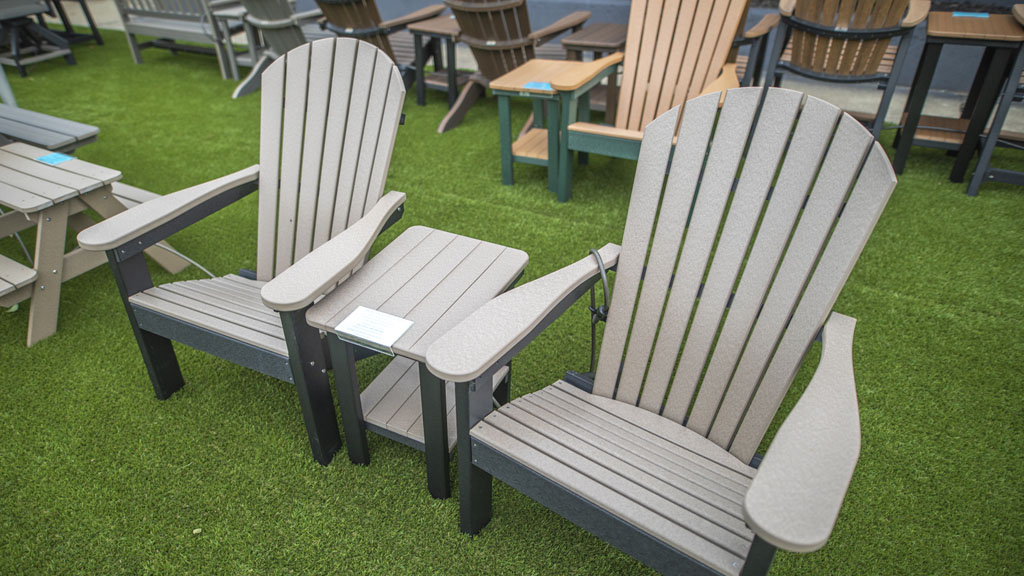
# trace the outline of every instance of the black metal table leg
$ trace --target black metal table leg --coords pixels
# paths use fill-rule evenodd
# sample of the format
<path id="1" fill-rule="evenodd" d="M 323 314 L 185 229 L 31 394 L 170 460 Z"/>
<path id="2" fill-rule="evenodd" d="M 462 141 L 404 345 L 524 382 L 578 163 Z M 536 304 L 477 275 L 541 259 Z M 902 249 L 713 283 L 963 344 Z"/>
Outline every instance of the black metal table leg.
<path id="1" fill-rule="evenodd" d="M 420 388 L 422 405 L 424 441 L 424 448 L 426 459 L 428 489 L 432 497 L 440 499 L 448 498 L 451 492 L 445 390 L 444 382 L 429 372 L 425 364 L 418 362 Z"/>
<path id="2" fill-rule="evenodd" d="M 988 49 L 992 51 L 990 66 L 984 73 L 985 78 L 978 92 L 976 101 L 969 125 L 959 149 L 950 178 L 951 182 L 962 182 L 969 163 L 975 151 L 978 147 L 979 138 L 987 123 L 999 93 L 999 89 L 1006 74 L 1010 58 L 1014 55 L 1013 51 L 1007 48 Z"/>
<path id="3" fill-rule="evenodd" d="M 425 97 L 425 87 L 424 80 L 425 74 L 424 70 L 425 62 L 424 51 L 422 41 L 422 34 L 418 32 L 413 32 L 416 92 L 417 105 L 421 106 L 425 106 L 426 102 Z"/>
<path id="4" fill-rule="evenodd" d="M 932 42 L 927 42 L 910 92 L 905 110 L 906 116 L 903 127 L 898 134 L 898 143 L 893 163 L 894 172 L 901 174 L 904 170 L 909 152 L 914 140 L 914 135 L 918 126 L 927 94 L 931 84 L 942 47 L 942 43 Z"/>
<path id="5" fill-rule="evenodd" d="M 444 42 L 446 50 L 448 90 L 448 105 L 450 110 L 454 106 L 457 99 L 459 90 L 457 77 L 455 41 L 450 38 L 445 38 Z"/>
<path id="6" fill-rule="evenodd" d="M 355 464 L 368 465 L 370 461 L 365 423 L 356 371 L 356 362 L 354 346 L 339 339 L 336 335 L 330 334 L 328 338 L 335 379 L 337 397 L 345 438 L 346 446 L 350 461 Z"/>
<path id="7" fill-rule="evenodd" d="M 331 395 L 329 381 L 326 371 L 327 365 L 323 352 L 319 331 L 305 323 L 306 308 L 300 310 L 280 313 L 289 354 L 289 360 L 293 381 L 296 387 L 313 456 L 322 465 L 329 464 L 340 445 L 340 437 L 337 425 L 337 418 Z"/>

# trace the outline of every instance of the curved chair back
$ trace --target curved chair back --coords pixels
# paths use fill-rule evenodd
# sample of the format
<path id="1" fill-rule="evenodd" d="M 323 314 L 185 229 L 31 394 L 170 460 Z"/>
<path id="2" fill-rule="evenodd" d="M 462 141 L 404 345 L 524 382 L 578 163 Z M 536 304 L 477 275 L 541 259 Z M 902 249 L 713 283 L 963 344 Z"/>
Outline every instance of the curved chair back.
<path id="1" fill-rule="evenodd" d="M 389 30 L 380 28 L 382 19 L 375 0 L 316 0 L 326 20 L 335 28 L 344 31 L 344 35 L 361 39 L 372 44 L 377 47 L 395 61 L 395 56 L 388 37 Z"/>
<path id="2" fill-rule="evenodd" d="M 531 32 L 526 0 L 445 0 L 445 4 L 451 9 L 459 24 L 461 31 L 459 40 L 470 46 L 482 75 L 490 80 L 497 78 L 535 57 L 534 41 L 529 37 Z"/>

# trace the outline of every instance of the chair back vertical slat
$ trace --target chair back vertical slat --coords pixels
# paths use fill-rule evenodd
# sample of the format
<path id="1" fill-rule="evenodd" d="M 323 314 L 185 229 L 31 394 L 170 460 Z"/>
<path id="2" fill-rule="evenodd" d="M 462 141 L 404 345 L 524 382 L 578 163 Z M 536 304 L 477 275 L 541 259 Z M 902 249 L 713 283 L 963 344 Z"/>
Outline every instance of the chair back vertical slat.
<path id="1" fill-rule="evenodd" d="M 687 106 L 688 113 L 683 115 L 681 129 L 688 137 L 679 142 L 673 157 L 670 175 L 665 190 L 660 212 L 679 216 L 658 219 L 650 252 L 629 341 L 629 346 L 623 366 L 619 397 L 630 397 L 636 395 L 632 382 L 638 385 L 643 379 L 661 318 L 664 313 L 665 301 L 671 284 L 687 219 L 685 215 L 690 211 L 709 143 L 718 107 L 718 94 L 713 94 L 690 102 Z M 664 393 L 655 406 L 652 411 L 659 412 Z"/>
<path id="2" fill-rule="evenodd" d="M 302 148 L 309 72 L 310 49 L 308 43 L 286 54 L 284 121 L 282 136 L 282 142 L 276 249 L 275 262 L 275 275 L 289 267 L 293 261 Z"/>
<path id="3" fill-rule="evenodd" d="M 461 0 L 447 3 L 458 20 L 461 31 L 460 39 L 470 47 L 476 60 L 480 74 L 487 79 L 494 79 L 516 68 L 535 56 L 534 44 L 529 37 L 531 31 L 527 7 L 524 0 L 510 2 L 506 0 Z"/>
<path id="4" fill-rule="evenodd" d="M 321 164 L 324 158 L 324 144 L 326 132 L 327 114 L 330 96 L 334 49 L 332 43 L 319 43 L 311 46 L 308 88 L 305 119 L 305 132 L 301 151 L 302 155 L 297 222 L 305 224 L 296 227 L 294 253 L 293 260 L 298 261 L 312 250 L 315 227 L 306 223 L 315 223 L 320 185 Z"/>
<path id="5" fill-rule="evenodd" d="M 393 146 L 401 119 L 401 111 L 404 103 L 405 89 L 401 76 L 397 69 L 392 67 L 392 71 L 376 145 L 368 187 L 367 198 L 363 210 L 364 214 L 372 208 L 384 192 L 392 154 Z"/>
<path id="6" fill-rule="evenodd" d="M 258 220 L 257 276 L 260 281 L 268 281 L 274 277 L 275 239 L 277 216 L 277 194 L 279 177 L 282 119 L 284 104 L 284 80 L 286 63 L 284 59 L 278 59 L 262 74 L 262 86 L 260 132 L 260 162 Z"/>
<path id="7" fill-rule="evenodd" d="M 700 21 L 698 14 L 703 8 L 696 6 L 683 5 L 677 7 L 673 13 L 665 16 L 674 16 L 671 20 L 663 17 L 663 23 L 665 27 L 671 26 L 667 33 L 663 30 L 659 32 L 659 41 L 663 38 L 667 39 L 667 48 L 664 52 L 665 60 L 663 64 L 659 61 L 655 62 L 656 67 L 661 66 L 665 69 L 661 85 L 657 89 L 658 93 L 650 104 L 660 110 L 671 108 L 674 97 L 674 88 L 683 73 L 682 69 L 685 50 L 679 47 L 688 45 L 691 33 L 704 34 L 699 25 L 694 24 Z"/>
<path id="8" fill-rule="evenodd" d="M 334 68 L 331 80 L 331 98 L 327 119 L 326 136 L 324 147 L 324 158 L 321 164 L 318 200 L 313 242 L 317 247 L 332 237 L 332 229 L 339 182 L 343 147 L 346 137 L 352 81 L 355 69 L 355 63 L 358 41 L 354 39 L 339 39 L 335 44 Z"/>
<path id="9" fill-rule="evenodd" d="M 630 66 L 635 68 L 630 93 L 626 95 L 632 103 L 627 115 L 627 124 L 641 129 L 643 125 L 640 121 L 643 111 L 644 104 L 650 88 L 649 83 L 655 51 L 658 41 L 658 34 L 661 29 L 660 23 L 664 9 L 664 3 L 660 0 L 647 0 L 648 5 L 643 24 L 644 33 L 641 38 L 640 48 L 636 62 L 630 62 Z M 671 35 L 663 40 L 671 42 Z"/>
<path id="10" fill-rule="evenodd" d="M 812 97 L 808 97 L 802 111 L 786 155 L 754 245 L 748 258 L 719 337 L 686 425 L 699 434 L 707 435 L 729 381 L 762 305 L 769 286 L 800 211 L 817 174 L 841 112 L 834 106 Z"/>
<path id="11" fill-rule="evenodd" d="M 849 22 L 854 10 L 856 1 L 852 0 L 842 0 L 842 3 L 835 7 L 828 10 L 823 10 L 823 14 L 829 14 L 819 18 L 818 22 L 824 26 L 834 27 L 832 26 L 845 25 Z M 843 50 L 838 47 L 829 51 L 824 62 L 819 69 L 832 73 L 838 72 Z M 822 38 L 822 41 L 829 40 Z"/>
<path id="12" fill-rule="evenodd" d="M 382 19 L 375 0 L 318 0 L 317 3 L 326 19 L 335 26 L 342 29 L 363 30 L 379 29 Z M 372 44 L 384 52 L 391 60 L 395 59 L 393 50 L 385 30 L 381 30 L 377 33 L 362 37 L 362 40 Z"/>
<path id="13" fill-rule="evenodd" d="M 846 114 L 840 122 L 818 176 L 766 299 L 713 423 L 708 437 L 723 447 L 728 446 L 762 377 L 780 338 L 788 323 L 835 219 L 859 170 L 861 161 L 874 139 L 853 119 Z"/>
<path id="14" fill-rule="evenodd" d="M 370 103 L 377 52 L 370 45 L 363 43 L 358 48 L 350 95 L 348 120 L 346 128 L 331 232 L 331 237 L 349 227 L 349 218 L 355 186 L 355 181 L 361 149 L 365 115 Z"/>
<path id="15" fill-rule="evenodd" d="M 678 119 L 678 110 L 660 117 L 646 128 L 638 159 L 638 164 L 631 197 L 616 274 L 615 301 L 610 311 L 599 358 L 593 393 L 613 398 L 623 351 L 625 347 L 653 227 L 658 209 L 673 136 Z"/>
<path id="16" fill-rule="evenodd" d="M 861 50 L 861 54 L 858 60 L 858 64 L 855 69 L 856 74 L 861 75 L 878 69 L 881 62 L 890 43 L 890 39 L 879 39 L 865 42 L 865 46 Z M 885 11 L 880 11 L 877 19 L 872 16 L 871 28 L 889 28 L 897 26 L 902 19 L 910 0 L 892 0 Z"/>
<path id="17" fill-rule="evenodd" d="M 382 192 L 381 188 L 371 189 L 371 177 L 377 157 L 377 147 L 382 127 L 388 92 L 392 88 L 394 78 L 392 72 L 394 67 L 389 59 L 378 57 L 375 62 L 368 92 L 373 97 L 369 98 L 362 130 L 361 141 L 348 218 L 349 225 L 363 216 L 365 210 L 375 204 Z"/>
<path id="18" fill-rule="evenodd" d="M 719 328 L 771 186 L 775 178 L 785 147 L 802 100 L 802 94 L 795 92 L 773 92 L 766 97 L 751 139 L 750 153 L 746 155 L 717 245 L 679 362 L 665 409 L 666 416 L 680 421 L 689 407 Z"/>
<path id="19" fill-rule="evenodd" d="M 828 244 L 772 360 L 729 449 L 735 455 L 744 462 L 752 458 L 780 405 L 812 340 L 823 325 L 882 212 L 896 184 L 895 175 L 881 144 L 874 142 L 865 164 Z"/>
<path id="20" fill-rule="evenodd" d="M 644 24 L 646 20 L 647 2 L 641 1 L 635 1 L 631 3 L 624 58 L 622 62 L 629 63 L 638 61 L 644 29 Z M 623 66 L 619 100 L 616 115 L 616 127 L 623 128 L 628 125 L 628 117 L 632 101 L 632 95 L 636 82 L 637 67 L 632 65 Z"/>

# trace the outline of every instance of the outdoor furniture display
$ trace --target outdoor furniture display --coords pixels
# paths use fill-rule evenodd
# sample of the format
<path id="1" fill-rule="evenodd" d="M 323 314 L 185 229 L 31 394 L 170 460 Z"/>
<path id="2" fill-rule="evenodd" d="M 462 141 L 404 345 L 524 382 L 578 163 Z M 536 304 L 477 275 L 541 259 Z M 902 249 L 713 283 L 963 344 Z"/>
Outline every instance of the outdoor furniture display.
<path id="1" fill-rule="evenodd" d="M 394 61 L 399 64 L 408 88 L 412 84 L 415 74 L 415 63 L 402 64 L 396 56 L 388 36 L 403 29 L 411 24 L 434 18 L 446 9 L 443 4 L 432 4 L 402 16 L 385 21 L 382 20 L 375 0 L 316 0 L 325 18 L 325 25 L 327 29 L 341 36 L 358 38 L 373 44 L 383 51 Z M 439 58 L 435 57 L 435 67 Z"/>
<path id="2" fill-rule="evenodd" d="M 246 11 L 244 18 L 245 23 L 257 31 L 263 40 L 261 52 L 247 77 L 236 88 L 232 96 L 236 99 L 259 89 L 263 72 L 279 57 L 307 42 L 306 36 L 302 29 L 302 24 L 315 20 L 321 16 L 319 10 L 297 13 L 293 12 L 287 0 L 240 0 Z"/>
<path id="3" fill-rule="evenodd" d="M 620 23 L 592 22 L 579 31 L 565 37 L 560 42 L 566 50 L 568 60 L 582 61 L 585 52 L 591 52 L 595 61 L 605 55 L 624 50 L 629 26 Z M 614 123 L 619 91 L 617 74 L 612 74 L 608 79 L 608 86 L 598 85 L 593 87 L 589 96 L 591 110 L 604 111 L 606 123 Z"/>
<path id="4" fill-rule="evenodd" d="M 434 340 L 485 303 L 514 284 L 529 261 L 525 252 L 421 226 L 409 228 L 329 295 L 310 309 L 305 318 L 311 326 L 327 331 L 348 455 L 353 464 L 369 464 L 366 428 L 426 453 L 428 491 L 437 499 L 450 496 L 449 456 L 455 445 L 454 386 L 434 378 L 422 364 L 427 349 Z M 414 322 L 391 347 L 396 358 L 360 393 L 354 362 L 357 346 L 339 338 L 336 327 L 360 306 Z M 488 383 L 489 392 L 507 402 L 509 394 L 508 369 L 502 367 Z M 278 294 L 276 283 L 300 282 L 299 274 L 290 272 L 263 288 L 264 301 Z"/>
<path id="5" fill-rule="evenodd" d="M 532 32 L 525 0 L 444 0 L 455 16 L 461 31 L 459 40 L 470 47 L 478 65 L 479 72 L 472 75 L 461 91 L 455 104 L 441 122 L 437 131 L 442 134 L 460 124 L 468 110 L 489 86 L 491 82 L 535 57 L 535 48 L 568 31 L 578 32 L 590 16 L 588 11 L 574 12 L 539 30 Z M 540 105 L 535 107 L 535 115 Z"/>
<path id="6" fill-rule="evenodd" d="M 125 204 L 113 188 L 121 177 L 120 172 L 21 143 L 13 143 L 0 147 L 0 206 L 0 238 L 36 227 L 35 251 L 28 266 L 0 255 L 0 306 L 10 307 L 31 297 L 32 302 L 29 314 L 27 345 L 31 346 L 56 332 L 61 284 L 102 264 L 106 260 L 100 255 L 77 248 L 64 253 L 68 226 L 77 231 L 86 230 L 95 223 L 83 211 L 90 208 L 104 218 L 110 218 L 125 210 Z M 177 273 L 189 264 L 172 252 L 153 245 L 146 252 L 171 273 Z"/>
<path id="7" fill-rule="evenodd" d="M 610 244 L 580 261 L 496 297 L 435 342 L 425 354 L 428 367 L 435 377 L 456 382 L 461 531 L 476 534 L 491 518 L 491 475 L 662 573 L 766 574 L 776 547 L 805 553 L 823 547 L 834 525 L 859 456 L 860 426 L 852 363 L 853 318 L 830 311 L 897 182 L 884 150 L 857 121 L 823 100 L 779 88 L 740 88 L 727 91 L 719 113 L 720 92 L 688 101 L 679 129 L 680 106 L 661 115 L 645 129 L 621 247 Z M 479 381 L 485 382 L 613 266 L 616 272 L 592 393 L 562 382 L 515 399 L 496 411 Z M 761 461 L 755 454 L 817 333 L 823 342 L 818 369 Z"/>
<path id="8" fill-rule="evenodd" d="M 908 55 L 913 29 L 928 16 L 930 0 L 880 0 L 861 2 L 848 1 L 825 3 L 815 0 L 784 0 L 779 7 L 781 21 L 768 62 L 766 82 L 779 86 L 783 70 L 817 80 L 844 83 L 876 83 L 884 90 L 876 114 L 860 118 L 871 129 L 873 136 L 878 140 L 900 74 Z"/>
<path id="9" fill-rule="evenodd" d="M 65 30 L 56 32 L 72 44 L 94 40 L 99 45 L 103 45 L 103 40 L 85 0 L 77 0 L 83 15 L 88 23 L 90 29 L 90 33 L 80 33 L 76 31 L 71 23 L 63 6 L 63 0 L 47 0 L 54 10 Z M 44 25 L 41 13 L 38 17 L 40 25 Z"/>
<path id="10" fill-rule="evenodd" d="M 896 150 L 893 163 L 896 173 L 902 173 L 912 145 L 924 146 L 956 151 L 956 158 L 950 177 L 951 182 L 962 182 L 970 161 L 978 147 L 1001 88 L 1008 75 L 1024 39 L 1024 29 L 1012 15 L 962 12 L 931 12 L 928 17 L 926 44 L 906 103 L 902 130 L 898 131 L 895 140 Z M 922 116 L 924 103 L 943 47 L 948 44 L 986 47 L 959 119 Z M 1010 134 L 1003 132 L 1002 138 L 1013 139 Z M 1024 136 L 1018 136 L 1020 144 L 1024 144 Z"/>
<path id="11" fill-rule="evenodd" d="M 976 196 L 983 181 L 995 181 L 1024 186 L 1024 171 L 990 168 L 991 156 L 1002 132 L 1002 127 L 1012 102 L 1024 98 L 1024 48 L 1024 42 L 1018 46 L 1016 58 L 1004 85 L 988 135 L 985 139 L 974 173 L 968 185 L 967 195 Z M 1024 27 L 1024 4 L 1018 4 L 1013 7 L 1013 15 L 1020 25 Z"/>
<path id="12" fill-rule="evenodd" d="M 248 13 L 244 6 L 232 1 L 221 7 L 217 0 L 209 3 L 213 24 L 220 29 L 220 35 L 225 43 L 225 54 L 227 58 L 227 66 L 230 79 L 237 81 L 240 80 L 238 66 L 253 67 L 258 60 L 263 47 L 257 30 L 243 18 Z M 240 21 L 246 37 L 247 46 L 244 52 L 236 52 L 232 39 L 232 31 Z"/>
<path id="13" fill-rule="evenodd" d="M 142 63 L 141 48 L 156 47 L 167 49 L 174 53 L 180 51 L 217 55 L 222 77 L 229 78 L 226 44 L 219 27 L 214 24 L 206 0 L 114 0 L 126 34 L 133 59 L 137 65 Z M 153 36 L 153 40 L 140 43 L 135 35 Z"/>
<path id="14" fill-rule="evenodd" d="M 171 339 L 295 385 L 314 459 L 326 466 L 341 444 L 329 385 L 324 347 L 318 331 L 305 323 L 305 310 L 318 298 L 332 289 L 363 261 L 379 231 L 400 216 L 405 196 L 400 191 L 382 195 L 406 93 L 398 69 L 377 47 L 351 39 L 324 39 L 299 46 L 270 65 L 263 75 L 259 164 L 149 202 L 80 233 L 78 242 L 86 249 L 106 252 L 157 398 L 166 399 L 184 384 Z M 177 282 L 154 287 L 140 250 L 256 190 L 260 188 L 256 272 L 250 277 L 231 275 L 214 279 Z M 288 298 L 278 311 L 266 305 L 259 294 L 264 285 L 290 268 L 295 282 L 278 283 L 277 294 Z"/>
<path id="15" fill-rule="evenodd" d="M 67 39 L 33 20 L 32 18 L 50 12 L 50 6 L 46 0 L 6 0 L 0 7 L 0 45 L 9 44 L 9 50 L 0 55 L 0 63 L 15 66 L 22 77 L 27 76 L 26 65 L 63 56 L 69 65 L 74 65 L 75 61 Z"/>
<path id="16" fill-rule="evenodd" d="M 467 72 L 459 72 L 456 67 L 456 44 L 461 31 L 454 15 L 442 15 L 431 19 L 411 24 L 407 28 L 413 34 L 415 64 L 414 62 L 417 104 L 421 106 L 426 104 L 425 88 L 447 92 L 449 109 L 455 105 L 460 87 L 470 80 Z M 428 55 L 433 56 L 435 71 L 426 76 L 424 69 Z M 440 56 L 441 49 L 437 43 L 444 45 L 444 61 Z M 428 43 L 424 47 L 424 37 L 428 38 Z"/>

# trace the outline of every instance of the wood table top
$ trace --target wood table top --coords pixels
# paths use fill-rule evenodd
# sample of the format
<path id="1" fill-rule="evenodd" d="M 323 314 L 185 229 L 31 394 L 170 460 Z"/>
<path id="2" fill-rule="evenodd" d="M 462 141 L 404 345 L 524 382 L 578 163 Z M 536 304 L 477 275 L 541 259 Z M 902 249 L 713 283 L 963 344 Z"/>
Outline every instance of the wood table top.
<path id="1" fill-rule="evenodd" d="M 580 66 L 581 62 L 560 60 L 532 59 L 498 78 L 491 81 L 489 86 L 493 90 L 498 90 L 549 95 L 557 94 L 556 90 L 551 87 L 551 81 L 559 79 Z"/>
<path id="2" fill-rule="evenodd" d="M 562 39 L 561 43 L 566 49 L 608 51 L 621 49 L 625 46 L 628 29 L 627 24 L 598 22 L 599 23 L 589 23 L 580 30 Z"/>
<path id="3" fill-rule="evenodd" d="M 963 16 L 954 16 L 955 12 L 930 12 L 928 18 L 927 35 L 931 37 L 956 38 L 978 40 L 1016 42 L 1024 42 L 1024 27 L 1010 14 L 989 14 L 985 17 Z"/>
<path id="4" fill-rule="evenodd" d="M 410 31 L 448 37 L 452 39 L 457 39 L 461 32 L 459 25 L 454 15 L 444 15 L 410 24 L 406 27 Z"/>
<path id="5" fill-rule="evenodd" d="M 87 192 L 106 186 L 121 178 L 121 172 L 73 158 L 51 165 L 37 159 L 55 154 L 47 150 L 22 143 L 11 143 L 0 148 L 0 203 L 23 213 L 34 213 Z"/>
<path id="6" fill-rule="evenodd" d="M 357 307 L 361 306 L 413 321 L 412 325 L 391 348 L 399 355 L 422 362 L 429 345 L 489 300 L 507 290 L 520 275 L 528 262 L 528 255 L 523 251 L 421 226 L 413 226 L 406 230 L 352 276 L 307 312 L 306 319 L 310 325 L 330 332 Z"/>

